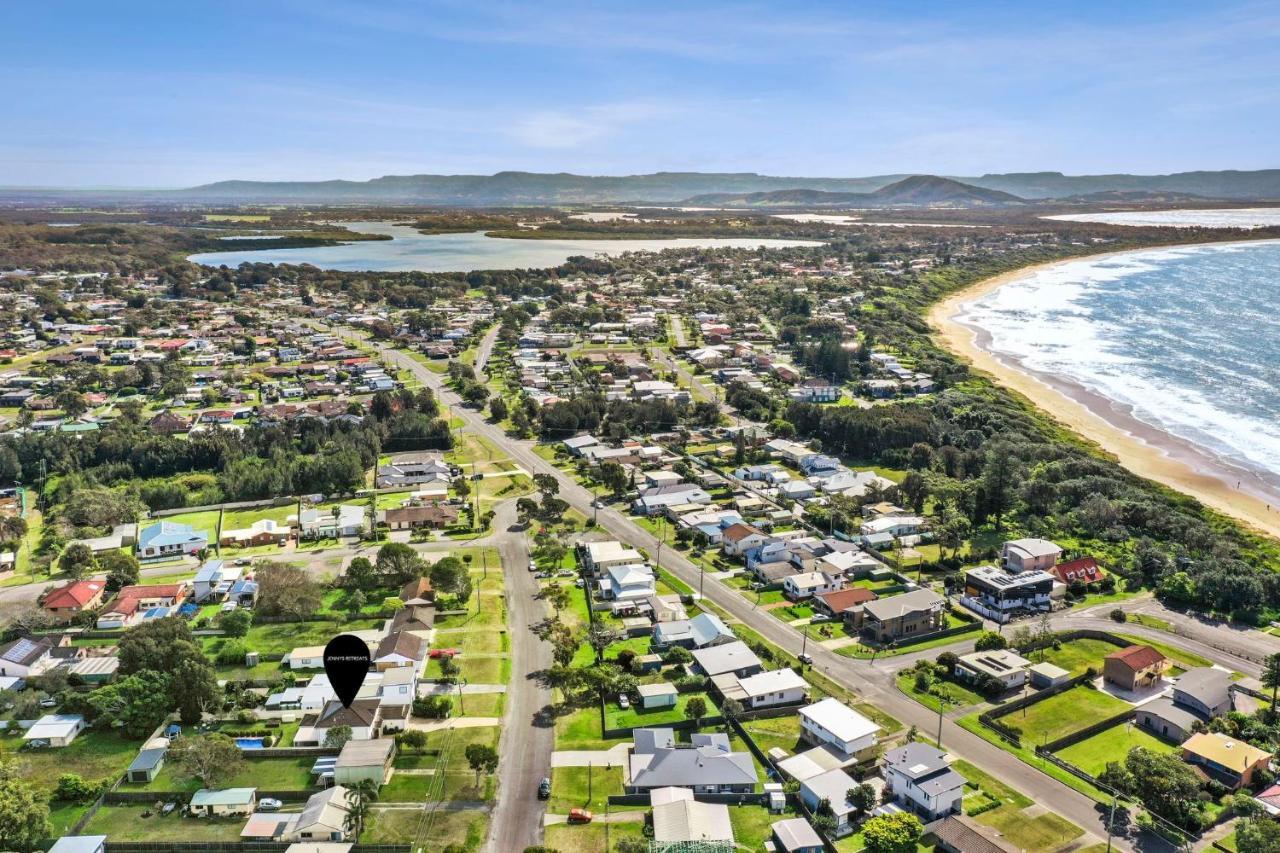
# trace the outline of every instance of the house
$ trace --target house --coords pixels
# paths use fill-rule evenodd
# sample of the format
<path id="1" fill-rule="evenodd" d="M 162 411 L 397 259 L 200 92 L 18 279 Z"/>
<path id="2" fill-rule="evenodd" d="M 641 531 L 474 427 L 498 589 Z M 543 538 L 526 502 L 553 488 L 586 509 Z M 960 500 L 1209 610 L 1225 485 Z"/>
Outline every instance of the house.
<path id="1" fill-rule="evenodd" d="M 658 788 L 675 787 L 689 788 L 696 793 L 751 793 L 758 780 L 753 758 L 749 753 L 735 753 L 731 751 L 728 736 L 722 733 L 708 734 L 693 732 L 690 744 L 676 744 L 671 729 L 638 730 L 628 764 L 628 778 L 625 786 L 627 793 L 640 793 Z M 640 734 L 647 731 L 653 733 L 649 738 Z"/>
<path id="2" fill-rule="evenodd" d="M 643 564 L 646 560 L 638 551 L 631 547 L 614 540 L 587 542 L 583 550 L 586 566 L 599 577 L 610 567 L 618 565 L 626 565 Z"/>
<path id="3" fill-rule="evenodd" d="M 426 528 L 439 529 L 457 524 L 460 513 L 458 507 L 442 504 L 431 504 L 426 506 L 415 506 L 389 509 L 384 512 L 384 520 L 391 530 L 400 530 Z"/>
<path id="4" fill-rule="evenodd" d="M 412 667 L 416 672 L 427 658 L 428 644 L 426 639 L 412 632 L 401 630 L 388 633 L 379 643 L 373 651 L 372 658 L 375 669 L 380 672 L 397 667 Z"/>
<path id="5" fill-rule="evenodd" d="M 926 523 L 924 517 L 909 515 L 893 515 L 874 518 L 863 522 L 859 527 L 859 533 L 865 537 L 873 537 L 879 535 L 897 538 L 907 536 L 915 535 L 921 532 Z"/>
<path id="6" fill-rule="evenodd" d="M 14 640 L 0 648 L 0 677 L 11 677 L 26 678 L 39 675 L 57 665 L 57 661 L 53 655 L 54 643 L 47 637 L 35 638 L 23 637 Z"/>
<path id="7" fill-rule="evenodd" d="M 661 486 L 643 490 L 639 493 L 639 497 L 633 502 L 632 509 L 636 514 L 648 516 L 663 512 L 669 507 L 687 504 L 707 505 L 712 502 L 711 496 L 698 485 L 686 483 L 667 486 Z"/>
<path id="8" fill-rule="evenodd" d="M 839 401 L 841 394 L 841 390 L 839 386 L 832 383 L 825 379 L 816 377 L 805 380 L 800 386 L 788 391 L 788 395 L 791 399 L 811 403 L 826 403 Z"/>
<path id="9" fill-rule="evenodd" d="M 1050 571 L 1057 563 L 1062 551 L 1061 547 L 1050 541 L 1037 538 L 1024 538 L 1005 542 L 1002 547 L 1001 556 L 1003 566 L 1009 573 L 1016 574 L 1031 571 Z"/>
<path id="10" fill-rule="evenodd" d="M 824 853 L 825 847 L 822 839 L 807 820 L 797 817 L 774 822 L 770 828 L 774 853 Z"/>
<path id="11" fill-rule="evenodd" d="M 127 781 L 131 783 L 146 783 L 154 780 L 163 766 L 167 748 L 163 746 L 143 748 L 128 767 L 126 771 Z"/>
<path id="12" fill-rule="evenodd" d="M 843 578 L 826 574 L 818 571 L 796 573 L 787 577 L 783 581 L 783 594 L 793 601 L 800 601 L 808 599 L 820 593 L 826 593 L 842 589 L 845 584 Z"/>
<path id="13" fill-rule="evenodd" d="M 803 480 L 796 480 L 783 483 L 777 487 L 779 501 L 804 501 L 813 498 L 818 494 L 815 486 Z"/>
<path id="14" fill-rule="evenodd" d="M 320 712 L 304 715 L 294 739 L 295 745 L 323 745 L 330 729 L 342 726 L 351 727 L 351 740 L 368 740 L 378 737 L 381 725 L 380 702 L 376 699 L 358 699 L 348 707 L 337 701 L 328 701 Z"/>
<path id="15" fill-rule="evenodd" d="M 816 811 L 823 802 L 827 803 L 835 820 L 835 825 L 833 835 L 838 838 L 853 833 L 856 808 L 846 799 L 847 792 L 858 787 L 859 782 L 840 768 L 834 768 L 802 781 L 800 785 L 800 799 L 811 812 Z"/>
<path id="16" fill-rule="evenodd" d="M 352 792 L 341 784 L 336 785 L 309 797 L 301 813 L 288 817 L 288 828 L 278 837 L 283 841 L 294 842 L 317 841 L 339 842 L 348 840 L 347 816 L 351 806 Z"/>
<path id="17" fill-rule="evenodd" d="M 738 522 L 724 529 L 721 534 L 721 546 L 725 555 L 731 557 L 741 557 L 748 551 L 760 546 L 768 539 L 768 535 L 754 526 L 743 522 Z"/>
<path id="18" fill-rule="evenodd" d="M 689 620 L 681 620 L 655 623 L 652 630 L 652 642 L 655 647 L 666 648 L 677 645 L 690 649 L 700 649 L 733 642 L 738 638 L 718 616 L 712 613 L 702 613 Z"/>
<path id="19" fill-rule="evenodd" d="M 211 598 L 218 600 L 225 598 L 233 582 L 239 578 L 242 573 L 239 568 L 229 566 L 222 560 L 208 560 L 198 570 L 192 581 L 191 599 L 198 603 Z"/>
<path id="20" fill-rule="evenodd" d="M 270 545 L 283 546 L 291 537 L 291 528 L 287 525 L 281 525 L 272 518 L 255 520 L 248 528 L 222 530 L 219 539 L 219 544 L 224 547 L 252 547 Z"/>
<path id="21" fill-rule="evenodd" d="M 688 614 L 678 595 L 669 595 L 661 596 L 654 594 L 645 599 L 649 608 L 652 621 L 656 623 L 662 623 L 688 620 Z"/>
<path id="22" fill-rule="evenodd" d="M 65 747 L 72 743 L 86 727 L 84 716 L 77 714 L 48 714 L 38 719 L 24 734 L 23 739 L 25 743 L 47 742 L 49 747 Z"/>
<path id="23" fill-rule="evenodd" d="M 120 664 L 119 658 L 114 655 L 100 655 L 92 657 L 86 657 L 72 661 L 66 668 L 69 674 L 75 675 L 88 685 L 97 686 L 109 682 L 114 679 Z"/>
<path id="24" fill-rule="evenodd" d="M 254 811 L 257 802 L 256 788 L 232 788 L 220 790 L 211 790 L 202 788 L 193 794 L 188 807 L 189 812 L 194 816 L 213 817 L 240 816 L 248 815 Z"/>
<path id="25" fill-rule="evenodd" d="M 692 789 L 679 787 L 651 789 L 650 796 L 652 811 L 653 841 L 658 844 L 707 843 L 717 842 L 733 847 L 734 837 L 728 807 L 720 803 L 708 803 L 695 801 Z"/>
<path id="26" fill-rule="evenodd" d="M 1152 686 L 1160 681 L 1168 663 L 1166 657 L 1160 652 L 1150 646 L 1138 645 L 1132 645 L 1107 655 L 1104 659 L 1103 677 L 1105 681 L 1127 691 L 1131 691 Z"/>
<path id="27" fill-rule="evenodd" d="M 788 668 L 765 672 L 741 678 L 729 672 L 711 679 L 725 700 L 737 701 L 744 709 L 749 710 L 800 704 L 807 701 L 809 684 L 793 670 Z"/>
<path id="28" fill-rule="evenodd" d="M 876 746 L 880 726 L 834 698 L 828 697 L 799 710 L 801 729 L 801 739 L 813 745 L 830 747 L 839 757 L 845 760 L 864 756 Z"/>
<path id="29" fill-rule="evenodd" d="M 296 647 L 288 653 L 288 661 L 290 669 L 294 670 L 303 669 L 323 669 L 324 646 L 312 646 L 310 647 Z"/>
<path id="30" fill-rule="evenodd" d="M 99 615 L 96 624 L 99 629 L 123 628 L 133 624 L 141 618 L 165 614 L 181 605 L 191 590 L 185 583 L 156 585 L 133 585 L 122 587 Z"/>
<path id="31" fill-rule="evenodd" d="M 936 849 L 948 853 L 1023 853 L 1023 849 L 1008 842 L 1002 833 L 992 827 L 980 824 L 975 819 L 963 814 L 957 814 L 948 816 L 930 825 L 930 834 L 936 842 Z"/>
<path id="32" fill-rule="evenodd" d="M 646 710 L 660 708 L 674 707 L 678 702 L 678 691 L 675 686 L 666 681 L 652 684 L 641 684 L 636 687 L 640 700 L 641 708 Z"/>
<path id="33" fill-rule="evenodd" d="M 154 434 L 169 435 L 187 432 L 192 424 L 189 419 L 166 410 L 156 415 L 148 421 L 148 430 Z"/>
<path id="34" fill-rule="evenodd" d="M 95 608 L 101 604 L 105 588 L 105 580 L 79 580 L 51 590 L 46 594 L 42 603 L 43 609 L 51 615 L 56 622 L 66 623 L 72 621 L 78 614 Z"/>
<path id="35" fill-rule="evenodd" d="M 713 677 L 731 672 L 741 678 L 763 672 L 763 665 L 757 656 L 744 642 L 735 641 L 692 651 L 696 669 L 708 677 Z"/>
<path id="36" fill-rule="evenodd" d="M 208 548 L 208 537 L 204 531 L 195 531 L 191 525 L 167 521 L 161 521 L 148 526 L 140 532 L 135 548 L 138 557 L 142 560 L 196 554 Z"/>
<path id="37" fill-rule="evenodd" d="M 940 631 L 946 627 L 945 607 L 946 603 L 942 596 L 927 589 L 918 589 L 856 605 L 844 611 L 846 622 L 853 628 L 877 642 L 887 643 Z"/>
<path id="38" fill-rule="evenodd" d="M 600 442 L 593 436 L 588 434 L 575 436 L 560 442 L 573 456 L 582 456 L 583 451 L 587 448 L 599 446 Z"/>
<path id="39" fill-rule="evenodd" d="M 960 811 L 966 782 L 965 778 L 950 767 L 943 752 L 924 743 L 911 742 L 885 752 L 883 771 L 886 782 L 886 788 L 900 805 L 917 815 L 926 823 Z"/>
<path id="40" fill-rule="evenodd" d="M 342 504 L 337 506 L 338 512 L 336 518 L 331 509 L 321 508 L 309 508 L 302 511 L 298 517 L 299 537 L 303 540 L 357 536 L 364 532 L 367 513 L 365 506 Z"/>
<path id="41" fill-rule="evenodd" d="M 376 487 L 381 488 L 401 488 L 407 486 L 438 482 L 450 483 L 453 475 L 451 467 L 440 458 L 433 455 L 421 459 L 401 461 L 379 466 L 376 477 Z"/>
<path id="42" fill-rule="evenodd" d="M 965 578 L 965 590 L 961 600 L 962 604 L 986 617 L 1002 623 L 1021 612 L 1043 612 L 1050 609 L 1054 577 L 1046 571 L 1034 570 L 1016 573 L 992 566 L 980 566 L 967 572 Z"/>
<path id="43" fill-rule="evenodd" d="M 875 592 L 863 587 L 850 587 L 832 591 L 816 593 L 813 597 L 812 605 L 815 612 L 824 614 L 833 618 L 842 618 L 842 614 L 850 608 L 877 599 Z"/>
<path id="44" fill-rule="evenodd" d="M 1192 764 L 1206 775 L 1233 789 L 1250 786 L 1256 773 L 1269 767 L 1272 755 L 1249 744 L 1215 732 L 1207 732 L 1194 735 L 1182 744 L 1182 755 L 1184 760 Z"/>
<path id="45" fill-rule="evenodd" d="M 1065 585 L 1081 584 L 1088 586 L 1101 580 L 1106 575 L 1093 557 L 1086 557 L 1059 563 L 1047 570 L 1060 582 Z"/>
<path id="46" fill-rule="evenodd" d="M 998 649 L 967 654 L 959 657 L 955 667 L 955 677 L 976 683 L 984 677 L 994 679 L 1000 682 L 1006 690 L 1022 686 L 1027 679 L 1031 665 L 1030 661 L 1007 649 Z"/>
<path id="47" fill-rule="evenodd" d="M 344 745 L 335 764 L 334 777 L 335 784 L 351 786 L 363 780 L 370 780 L 381 786 L 391 775 L 396 750 L 394 740 L 388 738 L 372 740 L 351 740 Z"/>
<path id="48" fill-rule="evenodd" d="M 57 840 L 46 853 L 105 853 L 107 835 L 95 835 L 91 836 L 85 835 L 66 835 Z"/>
<path id="49" fill-rule="evenodd" d="M 1168 740 L 1180 743 L 1189 738 L 1198 723 L 1203 724 L 1230 711 L 1233 705 L 1230 692 L 1230 675 L 1226 671 L 1204 667 L 1190 669 L 1177 679 L 1171 692 L 1139 705 L 1135 712 L 1135 723 Z"/>
<path id="50" fill-rule="evenodd" d="M 599 583 L 599 591 L 602 598 L 617 601 L 634 601 L 647 598 L 656 594 L 656 579 L 651 569 L 645 564 L 614 565 L 607 569 L 604 577 Z"/>

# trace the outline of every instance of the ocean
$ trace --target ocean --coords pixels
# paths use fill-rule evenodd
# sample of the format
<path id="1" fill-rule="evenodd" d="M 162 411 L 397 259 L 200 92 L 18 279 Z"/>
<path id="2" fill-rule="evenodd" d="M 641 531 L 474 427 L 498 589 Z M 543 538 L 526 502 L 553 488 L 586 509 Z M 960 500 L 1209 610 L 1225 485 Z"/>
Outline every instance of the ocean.
<path id="1" fill-rule="evenodd" d="M 1280 309 L 1280 240 L 1137 251 L 1045 267 L 999 288 L 965 306 L 959 320 L 991 336 L 982 346 L 1034 373 L 1059 377 L 1115 402 L 1141 422 L 1198 446 L 1232 467 L 1256 473 L 1273 496 L 1280 496 Z"/>

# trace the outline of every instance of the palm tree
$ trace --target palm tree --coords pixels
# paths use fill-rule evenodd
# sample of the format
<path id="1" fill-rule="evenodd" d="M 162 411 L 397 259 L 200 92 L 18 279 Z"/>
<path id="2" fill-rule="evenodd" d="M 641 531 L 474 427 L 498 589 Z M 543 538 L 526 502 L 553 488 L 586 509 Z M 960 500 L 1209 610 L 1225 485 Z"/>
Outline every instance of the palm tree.
<path id="1" fill-rule="evenodd" d="M 1267 657 L 1261 677 L 1261 681 L 1264 686 L 1272 688 L 1271 706 L 1270 710 L 1273 720 L 1276 714 L 1277 694 L 1280 689 L 1280 653 L 1276 653 Z"/>
<path id="2" fill-rule="evenodd" d="M 362 831 L 369 812 L 371 802 L 377 799 L 378 789 L 375 783 L 369 779 L 363 779 L 348 787 L 347 813 L 344 819 L 344 831 L 354 840 L 358 839 Z"/>

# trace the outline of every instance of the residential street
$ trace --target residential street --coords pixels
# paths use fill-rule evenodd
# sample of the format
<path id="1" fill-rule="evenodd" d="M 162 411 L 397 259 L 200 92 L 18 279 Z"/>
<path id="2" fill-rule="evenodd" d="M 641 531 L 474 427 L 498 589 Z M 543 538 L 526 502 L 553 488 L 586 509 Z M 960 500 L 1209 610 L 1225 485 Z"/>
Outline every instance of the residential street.
<path id="1" fill-rule="evenodd" d="M 1094 801 L 1018 760 L 1007 752 L 945 719 L 942 726 L 942 740 L 946 750 L 991 772 L 1040 803 L 1052 803 L 1055 811 L 1100 839 L 1105 839 L 1104 810 Z M 892 674 L 902 667 L 901 659 L 887 658 L 875 662 L 852 660 L 812 644 L 808 647 L 818 669 L 908 726 L 915 725 L 923 732 L 937 733 L 938 716 L 898 691 Z M 464 420 L 468 429 L 500 445 L 515 461 L 530 472 L 552 474 L 560 485 L 559 496 L 590 517 L 593 493 L 532 451 L 532 442 L 512 439 L 476 411 L 461 405 L 456 395 L 436 375 L 405 354 L 385 347 L 382 352 L 389 360 L 413 372 Z M 699 568 L 670 547 L 664 549 L 662 566 L 695 589 L 703 588 L 707 598 L 778 646 L 793 654 L 799 652 L 803 640 L 797 630 L 753 608 L 751 601 L 714 580 L 703 584 Z M 598 512 L 598 523 L 616 539 L 653 554 L 658 550 L 658 540 L 619 512 L 604 508 Z M 1144 839 L 1143 850 L 1160 850 L 1157 841 Z M 1118 849 L 1133 849 L 1124 839 L 1116 839 Z"/>
<path id="2" fill-rule="evenodd" d="M 512 677 L 508 689 L 500 748 L 497 800 L 490 822 L 488 849 L 497 852 L 521 850 L 540 843 L 546 802 L 538 799 L 536 793 L 539 781 L 551 773 L 551 756 L 554 746 L 554 718 L 544 712 L 552 700 L 551 692 L 533 675 L 552 666 L 551 645 L 533 635 L 530 628 L 548 614 L 545 602 L 534 597 L 540 587 L 527 568 L 529 557 L 527 532 L 517 527 L 514 499 L 498 505 L 494 522 L 505 581 L 512 660 Z"/>

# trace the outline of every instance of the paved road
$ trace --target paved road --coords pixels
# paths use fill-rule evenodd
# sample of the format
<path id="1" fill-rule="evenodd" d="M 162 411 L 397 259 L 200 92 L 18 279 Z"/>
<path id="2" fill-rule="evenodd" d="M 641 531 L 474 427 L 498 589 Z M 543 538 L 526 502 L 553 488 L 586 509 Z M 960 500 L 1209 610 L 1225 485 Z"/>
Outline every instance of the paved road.
<path id="1" fill-rule="evenodd" d="M 474 370 L 478 377 L 487 377 L 486 368 L 500 329 L 500 325 L 495 324 L 483 337 L 478 347 L 474 364 Z"/>
<path id="2" fill-rule="evenodd" d="M 1042 804 L 1053 804 L 1054 811 L 1098 837 L 1105 838 L 1102 809 L 1091 799 L 1027 765 L 1000 748 L 944 719 L 941 728 L 943 743 L 948 752 L 984 768 Z M 938 716 L 897 690 L 893 675 L 904 663 L 894 657 L 873 662 L 844 658 L 815 644 L 807 646 L 818 670 L 907 725 L 916 725 L 924 732 L 938 732 Z M 412 371 L 460 415 L 469 430 L 487 437 L 530 472 L 551 474 L 560 485 L 559 497 L 589 516 L 594 494 L 532 451 L 532 442 L 512 439 L 474 410 L 461 405 L 456 395 L 442 384 L 439 377 L 404 354 L 384 348 L 386 358 Z M 663 567 L 696 589 L 704 589 L 707 598 L 778 646 L 795 655 L 803 645 L 799 631 L 754 608 L 750 600 L 713 579 L 704 583 L 699 568 L 670 547 L 663 552 Z M 612 537 L 655 555 L 658 549 L 658 539 L 612 508 L 598 511 L 598 522 Z M 1125 840 L 1116 840 L 1118 849 L 1133 849 Z M 1157 849 L 1153 844 L 1143 844 L 1145 850 Z"/>
<path id="3" fill-rule="evenodd" d="M 495 853 L 520 850 L 541 844 L 546 803 L 535 796 L 540 779 L 551 776 L 551 758 L 554 747 L 554 717 L 547 712 L 552 702 L 552 694 L 534 674 L 549 668 L 553 663 L 550 644 L 532 635 L 532 626 L 547 616 L 547 604 L 534 597 L 540 587 L 527 569 L 529 558 L 527 534 L 517 526 L 514 499 L 498 505 L 494 522 L 503 567 L 508 608 L 508 627 L 512 651 L 512 676 L 507 692 L 504 732 L 500 742 L 497 801 L 491 819 L 487 848 Z"/>

